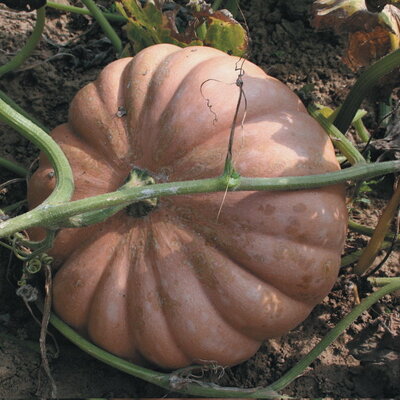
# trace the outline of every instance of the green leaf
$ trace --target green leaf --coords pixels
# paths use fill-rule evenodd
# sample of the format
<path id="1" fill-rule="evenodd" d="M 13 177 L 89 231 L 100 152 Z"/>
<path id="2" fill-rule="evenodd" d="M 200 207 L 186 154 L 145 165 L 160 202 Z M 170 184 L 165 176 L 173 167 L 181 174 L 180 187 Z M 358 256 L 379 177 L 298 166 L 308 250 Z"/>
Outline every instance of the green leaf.
<path id="1" fill-rule="evenodd" d="M 332 28 L 336 33 L 347 36 L 348 44 L 345 56 L 343 60 L 348 66 L 354 70 L 358 70 L 360 67 L 370 65 L 373 61 L 382 57 L 400 46 L 400 10 L 393 5 L 385 3 L 394 3 L 392 2 L 384 2 L 375 0 L 375 9 L 382 11 L 374 13 L 369 11 L 367 4 L 373 1 L 367 2 L 364 0 L 315 0 L 313 4 L 313 14 L 312 25 L 318 29 Z M 378 7 L 379 3 L 385 8 Z M 398 0 L 395 2 L 399 4 Z"/>
<path id="2" fill-rule="evenodd" d="M 136 0 L 117 0 L 115 4 L 117 9 L 127 20 L 125 28 L 134 53 L 136 53 L 146 47 L 160 43 L 170 43 L 182 47 L 198 45 L 207 45 L 221 50 L 233 55 L 240 56 L 244 55 L 247 49 L 248 39 L 246 31 L 232 16 L 229 12 L 219 11 L 215 12 L 208 3 L 201 4 L 190 2 L 184 7 L 172 1 L 167 3 L 161 0 L 147 0 L 143 6 Z"/>
<path id="3" fill-rule="evenodd" d="M 134 51 L 137 52 L 144 48 L 161 42 L 157 31 L 156 30 L 157 22 L 159 23 L 162 19 L 161 11 L 156 8 L 154 4 L 149 3 L 143 8 L 134 0 L 120 0 L 115 3 L 117 10 L 129 21 L 125 28 L 129 40 L 133 45 Z"/>
<path id="4" fill-rule="evenodd" d="M 207 31 L 204 44 L 221 50 L 229 54 L 237 56 L 242 56 L 246 53 L 248 42 L 247 34 L 243 27 L 237 22 L 233 18 L 222 15 L 222 17 L 220 16 L 221 12 L 216 12 L 214 16 L 209 16 L 207 23 Z"/>

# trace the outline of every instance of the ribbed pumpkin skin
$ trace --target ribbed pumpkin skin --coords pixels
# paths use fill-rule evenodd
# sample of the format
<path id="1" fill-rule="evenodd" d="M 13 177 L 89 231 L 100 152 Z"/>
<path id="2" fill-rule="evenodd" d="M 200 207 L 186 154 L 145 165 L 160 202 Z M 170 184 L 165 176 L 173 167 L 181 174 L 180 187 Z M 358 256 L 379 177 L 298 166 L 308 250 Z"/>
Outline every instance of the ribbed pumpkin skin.
<path id="1" fill-rule="evenodd" d="M 282 335 L 305 319 L 313 307 L 329 292 L 336 278 L 346 230 L 347 216 L 342 185 L 320 189 L 286 192 L 240 192 L 227 194 L 218 221 L 217 216 L 223 197 L 223 193 L 171 197 L 160 199 L 159 206 L 144 218 L 129 217 L 125 210 L 103 223 L 86 228 L 61 230 L 51 252 L 60 268 L 54 277 L 54 308 L 59 316 L 98 345 L 122 357 L 140 362 L 146 360 L 164 368 L 176 368 L 199 362 L 214 361 L 223 365 L 233 365 L 252 357 L 264 339 Z M 106 67 L 97 80 L 81 89 L 71 103 L 68 123 L 58 127 L 51 133 L 67 156 L 73 168 L 76 188 L 74 200 L 115 190 L 122 185 L 132 167 L 146 168 L 159 183 L 219 176 L 223 169 L 230 129 L 239 93 L 236 84 L 238 59 L 211 48 L 201 47 L 178 48 L 172 45 L 162 44 L 145 49 L 135 57 L 117 60 Z M 234 167 L 242 176 L 253 177 L 294 176 L 323 173 L 339 170 L 330 141 L 324 131 L 306 112 L 298 98 L 283 84 L 268 75 L 247 60 L 244 64 L 243 87 L 247 101 L 247 113 L 241 130 L 244 106 L 240 110 L 233 151 Z M 34 207 L 46 198 L 54 186 L 50 163 L 41 155 L 40 166 L 29 182 L 29 204 Z M 32 231 L 33 238 L 39 238 L 41 231 Z"/>

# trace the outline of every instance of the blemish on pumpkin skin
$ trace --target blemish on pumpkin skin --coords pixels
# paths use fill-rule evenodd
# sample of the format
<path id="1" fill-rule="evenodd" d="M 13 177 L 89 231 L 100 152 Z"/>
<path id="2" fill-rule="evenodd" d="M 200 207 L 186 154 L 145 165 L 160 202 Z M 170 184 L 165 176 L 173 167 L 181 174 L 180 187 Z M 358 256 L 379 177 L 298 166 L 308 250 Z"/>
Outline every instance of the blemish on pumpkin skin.
<path id="1" fill-rule="evenodd" d="M 276 208 L 276 207 L 269 204 L 263 204 L 258 207 L 259 211 L 263 212 L 266 216 L 271 215 L 275 212 Z"/>
<path id="2" fill-rule="evenodd" d="M 292 209 L 296 212 L 299 213 L 305 212 L 307 210 L 307 206 L 306 205 L 302 203 L 297 203 L 299 204 L 294 205 Z"/>
<path id="3" fill-rule="evenodd" d="M 325 276 L 326 277 L 330 275 L 335 264 L 332 260 L 328 259 L 322 266 L 323 272 Z"/>
<path id="4" fill-rule="evenodd" d="M 166 293 L 162 290 L 160 290 L 160 292 L 158 294 L 159 303 L 163 309 L 167 310 L 175 309 L 179 306 L 179 302 L 178 302 L 174 300 Z"/>
<path id="5" fill-rule="evenodd" d="M 74 287 L 75 288 L 79 288 L 84 286 L 84 282 L 83 284 L 82 280 L 79 280 L 75 282 Z"/>
<path id="6" fill-rule="evenodd" d="M 209 263 L 205 256 L 201 254 L 195 254 L 191 259 L 191 263 L 196 275 L 201 282 L 206 286 L 211 289 L 216 289 L 218 285 L 217 284 L 217 280 L 214 273 L 213 269 L 217 267 L 216 265 L 209 265 Z"/>
<path id="7" fill-rule="evenodd" d="M 289 223 L 285 230 L 286 233 L 291 236 L 299 236 L 299 229 L 301 228 L 301 224 L 299 224 L 299 222 L 296 218 L 290 217 L 288 221 Z"/>

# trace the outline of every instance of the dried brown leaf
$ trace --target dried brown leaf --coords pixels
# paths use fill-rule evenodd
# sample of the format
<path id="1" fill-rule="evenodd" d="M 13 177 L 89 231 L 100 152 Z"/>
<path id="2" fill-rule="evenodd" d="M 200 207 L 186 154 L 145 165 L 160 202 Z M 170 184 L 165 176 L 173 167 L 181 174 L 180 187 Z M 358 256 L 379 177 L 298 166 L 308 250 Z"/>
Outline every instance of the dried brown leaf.
<path id="1" fill-rule="evenodd" d="M 386 5 L 380 13 L 374 13 L 369 11 L 364 0 L 315 0 L 313 6 L 313 16 L 312 25 L 317 29 L 332 29 L 337 33 L 343 35 L 347 35 L 348 41 L 348 46 L 345 54 L 343 60 L 350 68 L 354 69 L 371 64 L 375 60 L 383 56 L 392 50 L 399 47 L 400 31 L 400 10 L 396 7 L 392 5 Z"/>

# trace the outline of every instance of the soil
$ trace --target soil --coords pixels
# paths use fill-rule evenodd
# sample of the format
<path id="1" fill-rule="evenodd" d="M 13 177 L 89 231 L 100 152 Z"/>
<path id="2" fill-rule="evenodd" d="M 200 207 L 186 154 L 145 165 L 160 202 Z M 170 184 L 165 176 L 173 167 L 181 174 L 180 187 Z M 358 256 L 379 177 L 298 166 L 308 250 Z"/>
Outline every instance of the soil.
<path id="1" fill-rule="evenodd" d="M 251 37 L 251 50 L 249 57 L 270 74 L 285 82 L 295 91 L 307 86 L 313 99 L 323 104 L 336 107 L 340 105 L 355 79 L 355 74 L 341 63 L 344 41 L 329 32 L 314 32 L 309 23 L 311 1 L 268 0 L 254 0 L 245 5 L 244 10 Z M 399 297 L 392 295 L 385 298 L 365 313 L 294 382 L 284 389 L 284 394 L 298 398 L 400 398 L 400 332 Z M 99 28 L 90 18 L 49 10 L 44 37 L 31 58 L 18 70 L 0 79 L 0 87 L 22 107 L 47 127 L 52 128 L 66 120 L 69 103 L 76 91 L 86 83 L 95 79 L 101 68 L 114 59 L 112 47 Z M 49 384 L 40 372 L 40 357 L 37 351 L 39 328 L 22 301 L 15 293 L 21 269 L 21 263 L 10 255 L 7 249 L 0 247 L 0 398 L 19 398 L 48 397 Z M 265 386 L 277 379 L 311 349 L 355 304 L 356 299 L 350 266 L 342 269 L 334 289 L 301 325 L 283 337 L 266 342 L 252 359 L 236 367 L 227 369 L 218 383 L 227 386 L 250 387 Z M 84 353 L 51 329 L 59 349 L 58 357 L 50 357 L 50 370 L 57 386 L 59 398 L 163 397 L 175 395 L 104 365 Z M 34 23 L 35 13 L 17 13 L 0 5 L 0 65 L 4 64 L 23 46 Z M 0 125 L 0 155 L 29 168 L 39 153 L 35 147 L 5 125 Z M 369 196 L 371 202 L 358 201 L 351 212 L 354 218 L 365 225 L 374 226 L 385 203 L 382 186 L 378 186 Z M 1 207 L 23 199 L 25 195 L 25 181 L 7 186 L 7 192 L 0 195 Z M 394 252 L 385 266 L 378 274 L 382 276 L 398 276 L 399 252 Z M 350 233 L 345 253 L 365 246 L 368 238 Z M 365 103 L 370 112 L 366 120 L 370 129 L 377 129 L 373 103 Z M 14 174 L 1 169 L 0 183 L 15 178 Z M 370 289 L 360 290 L 360 296 L 365 296 Z M 54 350 L 54 343 L 49 339 L 49 349 Z"/>

